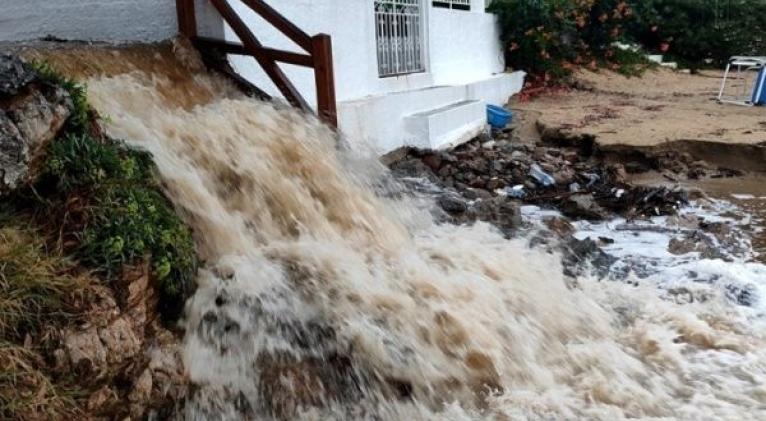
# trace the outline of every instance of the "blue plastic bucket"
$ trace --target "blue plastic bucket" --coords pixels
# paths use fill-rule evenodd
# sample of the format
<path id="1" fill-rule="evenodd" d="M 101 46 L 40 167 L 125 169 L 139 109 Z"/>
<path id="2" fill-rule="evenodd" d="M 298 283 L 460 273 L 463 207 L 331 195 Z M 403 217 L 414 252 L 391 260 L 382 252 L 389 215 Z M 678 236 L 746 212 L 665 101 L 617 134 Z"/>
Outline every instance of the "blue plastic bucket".
<path id="1" fill-rule="evenodd" d="M 487 120 L 490 125 L 495 129 L 501 129 L 506 127 L 509 122 L 511 122 L 513 116 L 511 112 L 501 107 L 493 105 L 487 105 Z"/>

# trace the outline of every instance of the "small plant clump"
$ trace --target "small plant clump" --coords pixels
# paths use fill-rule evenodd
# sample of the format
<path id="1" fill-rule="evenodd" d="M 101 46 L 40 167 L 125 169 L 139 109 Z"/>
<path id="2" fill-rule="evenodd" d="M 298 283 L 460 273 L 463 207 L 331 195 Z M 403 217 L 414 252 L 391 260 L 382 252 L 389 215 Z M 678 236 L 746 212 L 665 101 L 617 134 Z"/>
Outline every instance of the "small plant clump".
<path id="1" fill-rule="evenodd" d="M 102 271 L 107 279 L 114 279 L 125 265 L 132 265 L 144 258 L 149 258 L 162 298 L 161 303 L 163 315 L 172 317 L 178 314 L 192 291 L 197 262 L 191 231 L 182 222 L 169 201 L 162 193 L 151 156 L 146 152 L 129 148 L 122 142 L 107 138 L 97 139 L 90 135 L 70 133 L 52 144 L 44 172 L 36 188 L 37 192 L 50 200 L 49 206 L 67 210 L 71 223 L 65 222 L 63 229 L 77 242 L 76 254 L 84 263 Z"/>
<path id="2" fill-rule="evenodd" d="M 71 261 L 46 249 L 44 240 L 39 233 L 5 216 L 0 216 L 0 302 L 0 419 L 46 419 L 77 414 L 76 400 L 82 392 L 66 379 L 52 379 L 45 373 L 47 365 L 40 352 L 49 331 L 65 323 L 70 323 L 78 318 L 79 312 L 73 302 L 88 286 L 89 279 L 77 274 Z"/>

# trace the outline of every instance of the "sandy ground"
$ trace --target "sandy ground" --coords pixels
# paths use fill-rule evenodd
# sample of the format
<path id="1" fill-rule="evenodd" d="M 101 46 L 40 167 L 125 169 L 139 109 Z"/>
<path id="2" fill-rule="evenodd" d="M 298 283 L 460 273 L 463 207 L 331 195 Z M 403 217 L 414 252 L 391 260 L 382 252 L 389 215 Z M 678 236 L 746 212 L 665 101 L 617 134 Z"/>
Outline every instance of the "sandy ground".
<path id="1" fill-rule="evenodd" d="M 597 142 L 603 145 L 623 144 L 635 146 L 651 146 L 674 140 L 695 140 L 754 144 L 766 142 L 766 107 L 745 107 L 718 103 L 713 99 L 717 96 L 722 72 L 709 71 L 698 75 L 684 74 L 665 69 L 648 71 L 642 78 L 629 78 L 607 71 L 596 73 L 584 71 L 576 76 L 582 88 L 563 93 L 545 95 L 528 102 L 512 101 L 510 105 L 514 110 L 521 110 L 527 119 L 537 119 L 543 127 L 559 129 L 566 133 L 595 135 Z"/>

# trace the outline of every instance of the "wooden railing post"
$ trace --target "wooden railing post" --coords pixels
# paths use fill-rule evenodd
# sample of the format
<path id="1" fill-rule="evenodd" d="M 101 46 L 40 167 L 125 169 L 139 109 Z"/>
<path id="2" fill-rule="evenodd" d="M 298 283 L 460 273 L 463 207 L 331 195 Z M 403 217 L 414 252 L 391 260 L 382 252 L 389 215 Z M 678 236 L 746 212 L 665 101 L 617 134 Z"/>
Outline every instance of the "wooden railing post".
<path id="1" fill-rule="evenodd" d="M 179 31 L 182 35 L 189 39 L 194 39 L 197 35 L 197 26 L 194 0 L 176 0 Z"/>
<path id="2" fill-rule="evenodd" d="M 317 111 L 319 118 L 336 129 L 338 127 L 333 64 L 331 36 L 324 34 L 320 34 L 312 37 L 312 54 L 314 65 L 317 99 Z"/>

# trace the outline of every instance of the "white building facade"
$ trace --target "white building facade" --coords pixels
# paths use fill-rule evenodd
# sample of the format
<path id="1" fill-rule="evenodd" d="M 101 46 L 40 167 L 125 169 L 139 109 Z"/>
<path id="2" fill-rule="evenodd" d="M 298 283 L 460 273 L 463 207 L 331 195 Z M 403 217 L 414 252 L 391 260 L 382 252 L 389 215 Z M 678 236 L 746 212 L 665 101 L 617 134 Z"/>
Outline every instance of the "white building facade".
<path id="1" fill-rule="evenodd" d="M 301 0 L 275 1 L 270 5 L 309 34 L 326 33 L 332 36 L 339 129 L 352 141 L 366 141 L 382 154 L 405 145 L 434 148 L 446 147 L 470 139 L 486 127 L 486 103 L 502 105 L 523 87 L 524 72 L 506 72 L 496 16 L 485 12 L 485 0 Z M 295 51 L 300 49 L 237 0 L 231 0 L 232 4 L 264 46 Z M 255 61 L 248 57 L 230 57 L 239 73 L 270 94 L 278 95 L 278 91 Z M 316 97 L 312 70 L 289 65 L 280 65 L 309 103 L 315 104 Z M 225 33 L 227 41 L 239 41 L 233 32 L 227 27 Z"/>
<path id="2" fill-rule="evenodd" d="M 326 33 L 332 36 L 339 128 L 352 141 L 367 141 L 381 154 L 405 145 L 440 148 L 469 139 L 485 128 L 485 103 L 504 104 L 510 96 L 522 88 L 524 73 L 506 73 L 496 17 L 485 12 L 485 0 L 265 0 L 268 4 L 309 34 Z M 158 41 L 174 37 L 178 32 L 175 0 L 0 0 L 0 42 L 34 39 L 49 35 L 59 38 L 104 41 Z M 264 46 L 298 52 L 299 48 L 238 0 L 228 0 Z M 195 0 L 199 34 L 239 42 L 213 8 L 210 0 Z M 231 61 L 239 73 L 267 92 L 277 96 L 278 92 L 252 57 L 232 56 Z M 279 64 L 310 105 L 316 103 L 315 80 L 311 69 L 284 64 Z"/>

